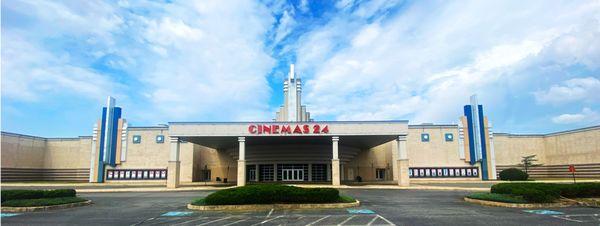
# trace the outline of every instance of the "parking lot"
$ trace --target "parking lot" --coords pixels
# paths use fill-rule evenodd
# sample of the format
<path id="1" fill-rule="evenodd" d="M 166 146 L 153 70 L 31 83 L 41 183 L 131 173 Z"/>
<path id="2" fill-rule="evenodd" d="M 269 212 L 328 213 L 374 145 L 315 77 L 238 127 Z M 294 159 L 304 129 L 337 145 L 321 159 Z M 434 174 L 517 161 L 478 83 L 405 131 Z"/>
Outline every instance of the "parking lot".
<path id="1" fill-rule="evenodd" d="M 600 209 L 579 207 L 557 208 L 544 212 L 527 211 L 520 209 L 481 206 L 463 202 L 462 197 L 469 192 L 450 191 L 399 190 L 350 189 L 341 191 L 362 201 L 361 207 L 348 209 L 310 210 L 296 210 L 292 211 L 278 210 L 251 212 L 206 212 L 190 211 L 185 207 L 192 199 L 208 195 L 211 191 L 185 192 L 169 192 L 139 193 L 135 192 L 121 193 L 85 193 L 80 196 L 93 200 L 94 204 L 90 206 L 44 212 L 25 213 L 13 216 L 2 216 L 2 224 L 11 225 L 174 225 L 343 225 L 599 225 Z"/>

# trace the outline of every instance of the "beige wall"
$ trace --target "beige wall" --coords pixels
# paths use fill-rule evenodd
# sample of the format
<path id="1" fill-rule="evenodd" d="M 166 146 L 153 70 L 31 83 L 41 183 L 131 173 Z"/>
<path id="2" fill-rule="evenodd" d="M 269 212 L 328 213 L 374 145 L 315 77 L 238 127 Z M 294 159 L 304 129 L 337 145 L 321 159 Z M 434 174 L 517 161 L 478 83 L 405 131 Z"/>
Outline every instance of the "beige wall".
<path id="1" fill-rule="evenodd" d="M 591 163 L 600 163 L 600 126 L 586 128 L 544 135 L 522 135 L 500 134 L 494 134 L 494 146 L 496 154 L 496 165 L 513 165 L 518 164 L 523 156 L 530 155 L 537 155 L 538 163 L 546 165 L 586 164 Z"/>
<path id="2" fill-rule="evenodd" d="M 459 154 L 458 127 L 454 126 L 426 126 L 419 128 L 409 128 L 408 143 L 408 149 L 409 165 L 412 167 L 422 167 L 445 166 L 470 166 L 465 161 L 460 159 Z M 421 133 L 428 133 L 430 137 L 430 142 L 421 142 Z M 454 138 L 453 141 L 445 141 L 445 133 L 452 133 Z"/>
<path id="3" fill-rule="evenodd" d="M 43 138 L 3 132 L 1 136 L 1 144 L 0 148 L 2 168 L 26 168 L 39 169 L 44 168 L 44 158 L 46 146 L 46 139 Z"/>
<path id="4" fill-rule="evenodd" d="M 519 136 L 494 134 L 494 149 L 496 157 L 496 165 L 513 165 L 518 164 L 523 156 L 536 155 L 540 163 L 546 162 L 544 151 L 545 148 L 543 136 Z"/>
<path id="5" fill-rule="evenodd" d="M 46 143 L 46 147 L 44 159 L 44 168 L 53 169 L 88 169 L 90 165 L 91 144 L 92 140 L 91 138 L 72 138 L 68 139 L 48 139 Z"/>
<path id="6" fill-rule="evenodd" d="M 167 128 L 137 128 L 133 127 L 128 131 L 126 160 L 121 162 L 122 163 L 114 168 L 118 169 L 167 169 L 170 152 L 169 134 Z M 192 182 L 195 173 L 194 166 L 194 159 L 197 159 L 199 149 L 195 148 L 196 145 L 192 143 L 182 143 L 180 146 L 180 182 Z M 156 143 L 156 135 L 164 135 L 165 139 L 164 143 Z M 132 142 L 135 135 L 141 136 L 141 142 L 136 144 Z"/>

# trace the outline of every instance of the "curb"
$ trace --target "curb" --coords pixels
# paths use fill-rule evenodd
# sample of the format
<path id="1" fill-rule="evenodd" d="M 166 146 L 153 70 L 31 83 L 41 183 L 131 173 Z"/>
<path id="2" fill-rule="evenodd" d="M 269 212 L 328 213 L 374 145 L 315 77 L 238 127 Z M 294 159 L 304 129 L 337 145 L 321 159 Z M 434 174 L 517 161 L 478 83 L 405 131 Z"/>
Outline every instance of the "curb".
<path id="1" fill-rule="evenodd" d="M 210 191 L 226 189 L 231 187 L 201 187 L 179 188 L 171 189 L 162 187 L 164 188 L 123 188 L 101 189 L 76 189 L 77 193 L 98 193 L 121 192 L 173 192 L 196 191 Z M 478 192 L 483 191 L 488 192 L 491 190 L 488 188 L 459 187 L 426 186 L 421 186 L 405 187 L 395 186 L 383 187 L 385 186 L 375 187 L 359 186 L 355 187 L 345 186 L 317 186 L 320 187 L 342 189 L 362 189 L 385 190 L 429 190 L 452 191 L 476 191 Z M 302 185 L 297 187 L 303 187 Z M 313 187 L 318 187 L 316 186 L 310 186 Z"/>
<path id="2" fill-rule="evenodd" d="M 483 205 L 488 206 L 500 207 L 513 208 L 547 208 L 566 207 L 571 206 L 571 205 L 563 203 L 508 203 L 492 201 L 475 199 L 464 197 L 464 199 L 466 202 Z"/>
<path id="3" fill-rule="evenodd" d="M 355 202 L 351 203 L 336 203 L 314 204 L 266 204 L 244 205 L 211 205 L 201 206 L 189 204 L 187 206 L 188 209 L 202 211 L 252 211 L 269 210 L 273 209 L 278 210 L 287 209 L 285 210 L 294 209 L 324 209 L 343 208 L 347 208 L 356 207 L 360 206 L 360 201 L 356 200 Z"/>
<path id="4" fill-rule="evenodd" d="M 93 203 L 92 202 L 91 200 L 75 203 L 71 203 L 58 205 L 46 206 L 25 207 L 1 207 L 1 211 L 4 212 L 25 212 L 44 211 L 51 210 L 64 209 L 76 207 L 89 205 Z"/>

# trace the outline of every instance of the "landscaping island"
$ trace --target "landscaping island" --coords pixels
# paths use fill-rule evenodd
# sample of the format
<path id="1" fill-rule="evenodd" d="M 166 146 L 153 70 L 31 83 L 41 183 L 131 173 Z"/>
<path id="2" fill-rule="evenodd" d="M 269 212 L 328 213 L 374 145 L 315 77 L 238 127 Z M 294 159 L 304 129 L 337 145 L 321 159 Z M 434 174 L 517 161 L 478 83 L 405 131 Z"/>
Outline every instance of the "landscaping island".
<path id="1" fill-rule="evenodd" d="M 91 201 L 77 197 L 75 189 L 57 189 L 53 190 L 1 190 L 1 200 L 2 212 L 27 212 L 44 210 L 68 208 L 78 206 L 86 205 L 91 203 Z"/>
<path id="2" fill-rule="evenodd" d="M 576 203 L 585 202 L 586 198 L 596 198 L 600 197 L 600 183 L 587 183 L 567 184 L 545 183 L 501 183 L 492 186 L 490 193 L 477 193 L 471 194 L 465 197 L 465 201 L 484 205 L 523 208 L 558 207 L 567 206 Z M 598 203 L 591 203 L 592 207 Z"/>
<path id="3" fill-rule="evenodd" d="M 333 188 L 304 188 L 279 184 L 259 184 L 257 185 L 250 185 L 221 190 L 213 193 L 204 198 L 194 200 L 188 206 L 188 208 L 198 210 L 254 210 L 277 209 L 307 209 L 330 208 L 342 208 L 355 207 L 359 205 L 358 201 L 348 196 L 340 195 L 338 190 Z"/>

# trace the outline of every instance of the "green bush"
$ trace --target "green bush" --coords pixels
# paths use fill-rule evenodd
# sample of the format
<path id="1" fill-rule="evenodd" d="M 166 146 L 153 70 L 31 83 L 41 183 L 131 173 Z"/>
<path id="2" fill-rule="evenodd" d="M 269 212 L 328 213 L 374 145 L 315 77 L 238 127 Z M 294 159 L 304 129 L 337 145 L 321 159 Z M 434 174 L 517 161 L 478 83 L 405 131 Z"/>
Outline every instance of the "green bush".
<path id="1" fill-rule="evenodd" d="M 56 198 L 48 198 L 26 199 L 19 199 L 9 200 L 2 203 L 2 206 L 11 207 L 23 207 L 44 206 L 48 206 L 66 204 L 86 201 L 87 200 L 77 197 L 58 197 Z"/>
<path id="2" fill-rule="evenodd" d="M 590 183 L 568 184 L 540 183 L 501 183 L 492 186 L 491 193 L 516 195 L 516 196 L 520 196 L 530 202 L 543 203 L 552 202 L 560 198 L 561 196 L 571 198 L 600 197 L 600 183 Z"/>
<path id="3" fill-rule="evenodd" d="M 275 184 L 261 184 L 259 185 L 250 185 L 222 190 L 213 193 L 207 196 L 203 201 L 206 205 L 225 205 L 248 204 L 263 204 L 286 203 L 332 203 L 340 201 L 339 191 L 332 188 L 303 188 L 299 187 Z M 201 200 L 195 200 L 199 202 Z"/>
<path id="4" fill-rule="evenodd" d="M 567 197 L 570 198 L 581 198 L 600 197 L 600 183 L 578 183 L 576 184 L 558 184 L 556 185 L 560 187 L 560 192 L 561 196 Z"/>
<path id="5" fill-rule="evenodd" d="M 510 168 L 504 170 L 499 173 L 499 176 L 501 180 L 514 181 L 525 181 L 528 179 L 529 175 L 523 171 L 519 169 L 515 168 Z"/>
<path id="6" fill-rule="evenodd" d="M 47 198 L 70 197 L 75 197 L 77 192 L 73 189 L 56 189 L 54 190 L 2 190 L 0 196 L 3 205 L 5 201 L 23 199 L 34 199 Z"/>
<path id="7" fill-rule="evenodd" d="M 520 196 L 516 196 L 507 194 L 487 193 L 474 193 L 466 196 L 469 198 L 481 200 L 495 201 L 499 202 L 512 203 L 527 203 L 527 200 Z"/>

